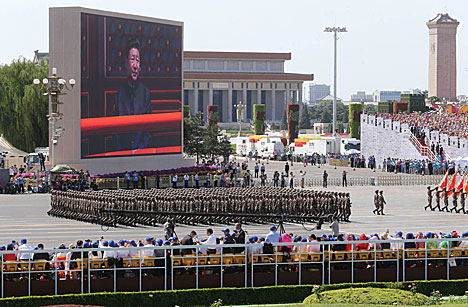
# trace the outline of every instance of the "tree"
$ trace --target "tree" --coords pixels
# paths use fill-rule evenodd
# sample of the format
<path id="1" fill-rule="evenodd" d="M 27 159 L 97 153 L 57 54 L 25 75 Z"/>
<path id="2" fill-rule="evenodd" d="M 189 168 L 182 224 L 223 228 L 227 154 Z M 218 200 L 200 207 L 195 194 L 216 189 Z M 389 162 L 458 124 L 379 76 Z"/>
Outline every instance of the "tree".
<path id="1" fill-rule="evenodd" d="M 229 160 L 229 156 L 232 150 L 231 144 L 227 136 L 222 136 L 218 143 L 217 150 L 217 151 L 220 156 L 222 156 L 224 161 L 228 161 Z"/>
<path id="2" fill-rule="evenodd" d="M 33 85 L 33 80 L 36 79 L 42 80 L 48 76 L 48 61 L 41 61 L 38 66 L 23 58 L 20 58 L 7 65 L 0 66 L 0 131 L 12 145 L 27 152 L 32 152 L 37 146 L 48 146 L 48 121 L 46 116 L 48 112 L 48 101 L 47 96 L 43 96 L 41 90 Z"/>
<path id="3" fill-rule="evenodd" d="M 197 165 L 199 162 L 199 158 L 204 155 L 203 151 L 204 147 L 202 146 L 204 131 L 204 122 L 199 112 L 195 116 L 189 117 L 184 118 L 184 150 L 188 155 L 192 156 L 196 156 Z"/>
<path id="4" fill-rule="evenodd" d="M 373 114 L 377 113 L 378 110 L 378 106 L 373 104 L 365 104 L 364 107 L 365 113 L 369 114 Z"/>
<path id="5" fill-rule="evenodd" d="M 208 125 L 208 126 L 203 132 L 202 141 L 203 155 L 208 158 L 214 161 L 215 156 L 219 154 L 218 150 L 219 148 L 219 144 L 220 130 L 218 125 L 216 124 L 211 124 L 213 125 Z"/>
<path id="6" fill-rule="evenodd" d="M 311 129 L 310 120 L 308 109 L 309 108 L 305 105 L 307 104 L 303 104 L 299 126 L 300 129 Z"/>
<path id="7" fill-rule="evenodd" d="M 311 120 L 315 122 L 322 122 L 324 116 L 326 120 L 333 112 L 333 103 L 330 99 L 329 101 L 321 101 L 317 104 L 313 106 L 309 107 L 309 115 Z M 337 120 L 341 120 L 344 122 L 348 122 L 348 108 L 341 101 L 337 101 L 336 106 L 337 116 Z M 329 122 L 333 121 L 331 118 Z M 327 112 L 328 114 L 323 115 Z"/>
<path id="8" fill-rule="evenodd" d="M 325 108 L 321 115 L 320 122 L 323 123 L 331 123 L 332 121 L 332 116 L 328 110 L 326 109 Z"/>
<path id="9" fill-rule="evenodd" d="M 286 109 L 283 114 L 283 117 L 282 118 L 280 130 L 286 130 L 288 129 L 288 125 L 287 118 Z"/>

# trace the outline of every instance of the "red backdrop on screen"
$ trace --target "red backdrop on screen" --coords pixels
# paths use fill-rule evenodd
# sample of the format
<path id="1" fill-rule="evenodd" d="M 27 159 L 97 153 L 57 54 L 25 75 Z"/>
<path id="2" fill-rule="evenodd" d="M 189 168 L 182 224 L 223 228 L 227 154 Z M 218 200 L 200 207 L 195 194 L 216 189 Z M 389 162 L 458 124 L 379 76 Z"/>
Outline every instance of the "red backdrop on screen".
<path id="1" fill-rule="evenodd" d="M 171 25 L 89 14 L 81 14 L 81 158 L 88 158 L 137 155 L 181 153 L 181 134 L 182 116 L 181 103 L 182 81 L 182 27 Z M 140 70 L 137 79 L 132 80 L 131 73 L 137 70 L 130 61 L 134 55 L 129 49 L 138 50 Z M 146 103 L 147 108 L 137 107 Z"/>

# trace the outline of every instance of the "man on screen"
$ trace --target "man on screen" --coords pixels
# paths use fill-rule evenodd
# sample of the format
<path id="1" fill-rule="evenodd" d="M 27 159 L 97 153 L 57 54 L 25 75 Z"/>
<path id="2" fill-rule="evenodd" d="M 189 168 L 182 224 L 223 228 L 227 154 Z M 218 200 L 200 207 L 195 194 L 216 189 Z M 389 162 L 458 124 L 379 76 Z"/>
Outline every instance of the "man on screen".
<path id="1" fill-rule="evenodd" d="M 132 37 L 128 42 L 126 65 L 128 79 L 126 81 L 120 88 L 116 97 L 116 110 L 118 116 L 130 115 L 151 114 L 152 110 L 151 111 L 150 91 L 138 78 L 141 70 L 140 61 L 140 43 L 138 39 Z"/>
<path id="2" fill-rule="evenodd" d="M 138 39 L 134 38 L 128 40 L 128 46 L 125 54 L 127 58 L 126 59 L 127 79 L 120 87 L 116 95 L 116 116 L 122 116 L 148 114 L 152 114 L 150 95 L 149 89 L 139 79 L 139 74 L 141 70 L 140 61 L 140 43 Z M 131 150 L 147 148 L 152 135 L 147 132 L 138 132 L 134 133 L 116 135 L 116 142 L 117 150 Z"/>

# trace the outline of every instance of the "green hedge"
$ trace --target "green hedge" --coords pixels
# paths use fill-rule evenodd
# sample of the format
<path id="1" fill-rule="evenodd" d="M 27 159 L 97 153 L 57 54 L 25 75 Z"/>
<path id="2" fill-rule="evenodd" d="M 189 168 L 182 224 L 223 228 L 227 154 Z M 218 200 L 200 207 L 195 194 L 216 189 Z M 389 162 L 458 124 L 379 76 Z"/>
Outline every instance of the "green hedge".
<path id="1" fill-rule="evenodd" d="M 290 303 L 296 303 L 301 302 L 312 293 L 313 285 L 285 286 L 248 288 L 197 289 L 168 291 L 127 292 L 109 293 L 75 294 L 52 296 L 37 296 L 0 299 L 0 306 L 10 307 L 41 306 L 65 304 L 75 304 L 105 306 L 111 307 L 155 306 L 161 307 L 186 306 L 208 306 L 220 298 L 224 305 L 271 304 Z M 408 286 L 415 282 L 417 292 L 429 296 L 433 290 L 437 290 L 445 296 L 452 295 L 464 295 L 468 287 L 468 279 L 462 280 L 441 280 L 405 282 L 349 283 L 326 285 L 320 286 L 321 292 L 349 288 L 380 288 L 409 290 Z"/>
<path id="2" fill-rule="evenodd" d="M 240 288 L 204 289 L 198 289 L 170 291 L 130 292 L 108 293 L 59 295 L 55 296 L 37 296 L 0 299 L 0 306 L 4 307 L 8 307 L 12 306 L 16 307 L 58 305 L 63 304 L 74 304 L 91 305 L 113 307 L 134 307 L 145 306 L 172 307 L 176 305 L 183 307 L 186 306 L 207 306 L 221 298 L 223 305 L 271 304 L 274 303 L 298 303 L 303 301 L 306 297 L 310 295 L 313 288 L 312 284 L 304 286 L 280 286 L 274 287 Z"/>
<path id="3" fill-rule="evenodd" d="M 315 293 L 306 298 L 303 303 L 306 304 L 361 304 L 384 305 L 407 305 L 418 306 L 430 304 L 430 300 L 428 296 L 419 293 L 415 293 L 398 289 L 391 289 L 387 288 L 381 289 L 377 289 L 373 287 L 367 287 L 365 288 L 350 288 L 326 291 Z"/>
<path id="4" fill-rule="evenodd" d="M 255 135 L 263 135 L 265 132 L 264 126 L 265 118 L 265 105 L 263 104 L 255 104 L 254 107 L 254 131 Z"/>
<path id="5" fill-rule="evenodd" d="M 360 103 L 353 103 L 349 105 L 349 121 L 350 137 L 360 139 L 360 115 L 362 112 L 362 104 Z"/>
<path id="6" fill-rule="evenodd" d="M 388 288 L 395 289 L 408 290 L 410 285 L 415 284 L 417 292 L 429 296 L 433 290 L 437 290 L 445 296 L 452 295 L 465 295 L 465 293 L 468 289 L 468 279 L 461 279 L 459 280 L 439 280 L 419 281 L 397 282 L 382 282 L 352 283 L 348 283 L 325 285 L 321 286 L 321 290 L 324 291 L 334 290 L 348 288 L 363 288 L 367 287 L 382 288 Z"/>

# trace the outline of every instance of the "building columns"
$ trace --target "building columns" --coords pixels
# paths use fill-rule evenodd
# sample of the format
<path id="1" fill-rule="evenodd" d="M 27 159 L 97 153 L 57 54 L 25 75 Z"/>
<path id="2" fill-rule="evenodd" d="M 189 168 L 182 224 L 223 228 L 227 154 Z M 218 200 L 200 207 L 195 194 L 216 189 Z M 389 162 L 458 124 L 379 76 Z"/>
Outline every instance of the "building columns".
<path id="1" fill-rule="evenodd" d="M 208 101 L 207 105 L 213 105 L 213 86 L 211 82 L 209 84 L 209 94 Z M 205 111 L 206 113 L 206 110 Z"/>
<path id="2" fill-rule="evenodd" d="M 286 89 L 285 93 L 286 92 L 285 102 L 285 106 L 286 108 L 287 104 L 290 104 L 291 103 L 291 99 L 290 84 L 288 83 L 286 83 Z"/>
<path id="3" fill-rule="evenodd" d="M 192 112 L 193 115 L 197 114 L 199 109 L 198 104 L 198 82 L 194 82 L 194 96 L 193 100 L 194 110 Z"/>
<path id="4" fill-rule="evenodd" d="M 227 110 L 227 120 L 228 122 L 232 122 L 233 117 L 232 99 L 232 82 L 229 82 L 228 91 L 228 96 L 227 103 L 228 101 Z"/>
<path id="5" fill-rule="evenodd" d="M 276 121 L 276 92 L 275 85 L 273 82 L 273 88 L 271 90 L 271 117 L 272 121 Z"/>
<path id="6" fill-rule="evenodd" d="M 259 81 L 258 85 L 259 87 L 257 89 L 257 99 L 256 104 L 260 104 L 262 103 L 261 98 L 261 84 Z"/>
<path id="7" fill-rule="evenodd" d="M 302 83 L 301 86 L 298 90 L 298 103 L 302 104 L 303 100 L 302 93 Z"/>
<path id="8" fill-rule="evenodd" d="M 247 82 L 243 82 L 242 97 L 242 101 L 245 107 L 243 116 L 242 121 L 245 121 L 247 117 Z"/>

